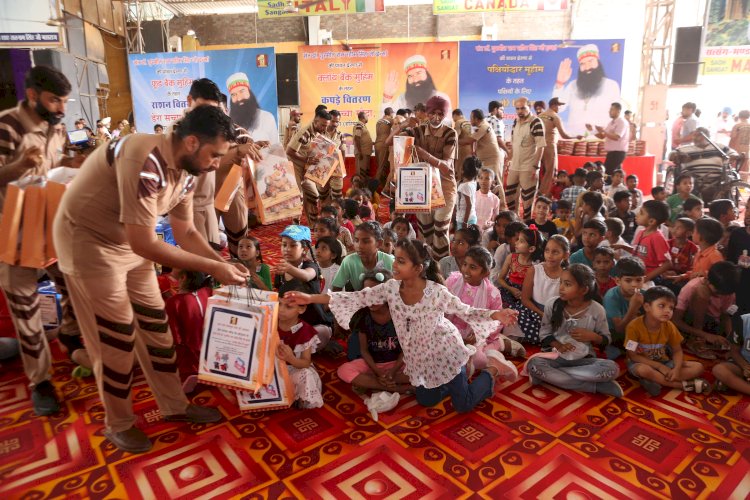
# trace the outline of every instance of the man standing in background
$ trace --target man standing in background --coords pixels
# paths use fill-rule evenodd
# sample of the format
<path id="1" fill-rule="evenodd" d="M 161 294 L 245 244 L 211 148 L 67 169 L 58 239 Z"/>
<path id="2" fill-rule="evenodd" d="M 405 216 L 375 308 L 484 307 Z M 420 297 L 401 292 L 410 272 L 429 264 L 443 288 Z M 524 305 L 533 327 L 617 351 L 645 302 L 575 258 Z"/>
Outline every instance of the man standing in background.
<path id="1" fill-rule="evenodd" d="M 372 138 L 367 127 L 368 119 L 365 112 L 361 111 L 358 114 L 358 121 L 353 128 L 353 139 L 355 147 L 356 163 L 356 173 L 366 179 L 370 178 L 370 162 L 373 146 Z"/>
<path id="2" fill-rule="evenodd" d="M 525 96 L 514 100 L 515 111 L 518 117 L 514 122 L 512 136 L 511 164 L 507 180 L 507 189 L 506 193 L 508 209 L 516 214 L 520 197 L 523 207 L 523 220 L 531 219 L 531 210 L 538 184 L 540 163 L 546 143 L 544 133 L 544 126 L 540 118 L 531 115 L 530 102 Z"/>
<path id="3" fill-rule="evenodd" d="M 473 149 L 474 142 L 471 138 L 472 132 L 472 125 L 464 116 L 462 110 L 458 108 L 452 111 L 453 127 L 456 132 L 458 140 L 458 155 L 454 168 L 457 181 L 460 182 L 462 178 L 462 170 L 465 159 L 473 155 Z"/>
<path id="4" fill-rule="evenodd" d="M 375 155 L 376 153 L 377 167 L 376 178 L 379 183 L 379 187 L 384 187 L 389 171 L 388 164 L 389 148 L 386 141 L 390 134 L 393 121 L 394 109 L 388 106 L 384 111 L 384 115 L 376 124 Z"/>
<path id="5" fill-rule="evenodd" d="M 550 108 L 538 115 L 545 127 L 545 136 L 546 144 L 542 160 L 543 172 L 539 190 L 540 194 L 549 197 L 554 179 L 557 173 L 558 164 L 557 151 L 557 143 L 560 137 L 567 139 L 582 138 L 582 136 L 571 136 L 564 130 L 561 119 L 558 114 L 560 107 L 565 104 L 555 97 L 548 102 Z"/>
<path id="6" fill-rule="evenodd" d="M 622 106 L 617 101 L 611 104 L 609 113 L 611 120 L 605 127 L 600 126 L 596 126 L 596 137 L 604 140 L 604 145 L 606 152 L 605 164 L 604 162 L 606 174 L 611 176 L 615 170 L 621 169 L 627 153 L 629 141 L 629 126 L 627 122 L 621 115 Z M 588 124 L 585 126 L 589 129 L 592 127 Z"/>
<path id="7" fill-rule="evenodd" d="M 284 147 L 286 147 L 291 139 L 297 132 L 299 129 L 299 124 L 301 121 L 302 114 L 297 108 L 292 108 L 290 111 L 290 119 L 285 129 L 284 140 Z"/>

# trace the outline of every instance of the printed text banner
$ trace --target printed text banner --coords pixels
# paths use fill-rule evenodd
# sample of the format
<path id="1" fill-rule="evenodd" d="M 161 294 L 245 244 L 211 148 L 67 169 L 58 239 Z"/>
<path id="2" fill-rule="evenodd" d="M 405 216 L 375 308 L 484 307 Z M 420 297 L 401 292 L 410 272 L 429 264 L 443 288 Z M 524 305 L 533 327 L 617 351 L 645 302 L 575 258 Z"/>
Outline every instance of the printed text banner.
<path id="1" fill-rule="evenodd" d="M 308 46 L 299 48 L 299 73 L 302 111 L 311 119 L 315 107 L 321 103 L 342 113 L 339 130 L 351 134 L 358 112 L 363 111 L 368 118 L 368 128 L 374 140 L 375 124 L 386 107 L 392 107 L 395 113 L 399 108 L 413 108 L 419 102 L 425 103 L 432 95 L 440 95 L 446 98 L 454 108 L 458 101 L 458 44 L 454 42 L 434 42 L 428 43 L 389 44 L 353 46 L 351 52 L 335 46 Z"/>
<path id="2" fill-rule="evenodd" d="M 258 0 L 258 14 L 259 18 L 269 18 L 311 16 L 332 15 L 350 13 L 362 13 L 385 12 L 384 0 L 323 0 L 321 1 L 293 0 L 291 10 L 285 0 Z"/>
<path id="3" fill-rule="evenodd" d="M 711 0 L 710 4 L 706 36 L 702 51 L 703 71 L 704 75 L 750 74 L 750 31 L 748 27 L 750 20 L 750 2 L 737 0 Z"/>
<path id="4" fill-rule="evenodd" d="M 531 10 L 536 11 L 540 10 L 549 11 L 567 10 L 569 1 L 567 0 L 433 0 L 433 13 L 437 14 L 477 13 L 511 11 L 527 11 Z"/>
<path id="5" fill-rule="evenodd" d="M 540 100 L 546 103 L 555 96 L 565 104 L 559 110 L 567 133 L 575 135 L 586 135 L 585 123 L 605 126 L 610 120 L 608 113 L 611 103 L 620 101 L 620 88 L 622 76 L 624 40 L 577 40 L 564 43 L 557 41 L 493 41 L 460 43 L 460 106 L 466 114 L 477 108 L 487 112 L 489 101 L 497 100 L 504 106 L 506 127 L 511 126 L 516 116 L 512 101 L 517 98 L 525 97 L 532 101 Z"/>
<path id="6" fill-rule="evenodd" d="M 136 127 L 139 132 L 151 133 L 155 124 L 167 125 L 180 118 L 188 107 L 187 96 L 193 79 L 208 78 L 216 83 L 221 91 L 229 97 L 228 107 L 233 121 L 249 131 L 256 140 L 270 140 L 278 143 L 277 111 L 278 105 L 276 81 L 275 53 L 273 47 L 264 48 L 168 53 L 133 54 L 128 56 Z"/>

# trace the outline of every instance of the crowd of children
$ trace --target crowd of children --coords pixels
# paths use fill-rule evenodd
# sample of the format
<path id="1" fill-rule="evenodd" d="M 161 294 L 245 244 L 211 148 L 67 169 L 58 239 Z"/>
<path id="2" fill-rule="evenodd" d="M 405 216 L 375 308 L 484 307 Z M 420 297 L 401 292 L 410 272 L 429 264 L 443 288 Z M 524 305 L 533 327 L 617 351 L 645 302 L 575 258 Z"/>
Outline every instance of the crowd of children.
<path id="1" fill-rule="evenodd" d="M 711 391 L 702 362 L 686 360 L 684 352 L 719 363 L 712 367 L 717 389 L 750 393 L 750 295 L 739 288 L 750 276 L 750 231 L 735 224 L 736 208 L 730 200 L 713 200 L 705 216 L 703 201 L 692 195 L 693 179 L 688 175 L 678 176 L 672 196 L 656 187 L 645 201 L 636 177 L 617 169 L 607 183 L 597 164 L 587 164 L 570 175 L 560 171 L 550 197 L 537 197 L 531 220 L 523 221 L 506 209 L 492 191 L 497 179 L 472 156 L 463 166 L 450 255 L 436 262 L 427 246 L 417 239 L 413 215 L 391 213 L 391 220 L 382 226 L 377 220 L 379 201 L 358 178 L 344 200 L 324 207 L 312 231 L 301 224 L 287 227 L 281 234 L 282 261 L 272 270 L 263 262 L 259 241 L 250 237 L 239 242 L 239 261 L 251 271 L 250 285 L 281 292 L 279 330 L 282 344 L 277 355 L 289 365 L 300 408 L 322 406 L 322 386 L 312 363 L 312 355 L 328 344 L 332 334 L 347 344 L 347 361 L 338 368 L 338 376 L 359 392 L 382 391 L 415 394 L 419 403 L 430 407 L 449 394 L 457 411 L 468 411 L 493 393 L 496 382 L 516 380 L 519 372 L 507 358 L 526 359 L 526 346 L 536 346 L 523 371 L 533 384 L 545 383 L 570 390 L 623 396 L 617 379 L 626 369 L 653 396 L 664 387 L 704 393 Z M 172 300 L 181 308 L 205 307 L 206 296 L 196 279 L 178 274 L 179 292 Z M 194 343 L 194 332 L 178 324 L 172 328 L 181 341 Z"/>

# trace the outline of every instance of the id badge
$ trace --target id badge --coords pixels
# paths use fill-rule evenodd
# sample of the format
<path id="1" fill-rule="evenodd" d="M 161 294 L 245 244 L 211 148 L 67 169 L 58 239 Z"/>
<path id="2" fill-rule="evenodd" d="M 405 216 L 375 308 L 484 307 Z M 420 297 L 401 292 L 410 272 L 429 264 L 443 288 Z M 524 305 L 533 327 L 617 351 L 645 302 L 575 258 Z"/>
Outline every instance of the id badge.
<path id="1" fill-rule="evenodd" d="M 634 352 L 637 350 L 639 343 L 633 340 L 629 340 L 626 344 L 625 346 L 626 350 Z"/>

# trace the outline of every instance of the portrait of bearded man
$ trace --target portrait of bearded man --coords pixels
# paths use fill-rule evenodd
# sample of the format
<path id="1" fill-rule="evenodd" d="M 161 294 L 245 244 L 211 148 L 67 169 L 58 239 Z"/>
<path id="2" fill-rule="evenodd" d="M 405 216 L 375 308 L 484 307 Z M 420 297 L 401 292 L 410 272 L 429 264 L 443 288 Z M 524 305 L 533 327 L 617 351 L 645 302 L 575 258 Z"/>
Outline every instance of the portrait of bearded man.
<path id="1" fill-rule="evenodd" d="M 406 85 L 404 93 L 397 95 L 399 77 L 398 72 L 394 70 L 389 73 L 384 89 L 382 107 L 381 111 L 388 107 L 395 109 L 413 109 L 419 103 L 425 104 L 431 97 L 438 96 L 448 101 L 448 106 L 452 109 L 451 99 L 448 95 L 437 90 L 432 77 L 427 67 L 427 62 L 425 57 L 421 55 L 413 55 L 404 61 L 404 70 L 406 74 Z M 446 119 L 450 122 L 450 116 Z"/>
<path id="2" fill-rule="evenodd" d="M 567 109 L 561 115 L 567 131 L 573 135 L 585 135 L 585 124 L 600 121 L 606 117 L 611 103 L 620 101 L 620 87 L 617 82 L 607 77 L 600 56 L 599 48 L 594 44 L 588 44 L 581 47 L 577 53 L 579 68 L 578 74 L 575 80 L 570 81 L 573 71 L 571 58 L 566 58 L 560 63 L 552 97 L 558 97 L 560 101 L 567 102 Z"/>
<path id="3" fill-rule="evenodd" d="M 226 83 L 230 98 L 229 109 L 229 115 L 233 122 L 247 130 L 251 138 L 255 141 L 267 141 L 273 144 L 279 143 L 279 134 L 274 115 L 262 109 L 255 95 L 251 89 L 248 76 L 244 73 L 238 72 L 230 76 Z"/>

